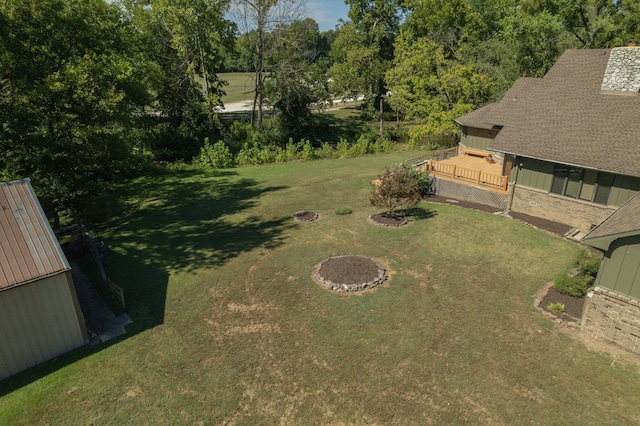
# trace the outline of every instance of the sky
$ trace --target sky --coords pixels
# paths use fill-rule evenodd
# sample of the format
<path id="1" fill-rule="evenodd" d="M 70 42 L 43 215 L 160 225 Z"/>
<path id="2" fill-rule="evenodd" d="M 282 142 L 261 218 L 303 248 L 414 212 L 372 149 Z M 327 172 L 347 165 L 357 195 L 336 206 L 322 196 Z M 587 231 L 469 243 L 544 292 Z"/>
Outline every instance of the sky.
<path id="1" fill-rule="evenodd" d="M 334 29 L 337 24 L 339 19 L 346 20 L 348 19 L 348 6 L 344 4 L 344 0 L 308 0 L 306 6 L 309 16 L 317 22 L 319 26 L 319 30 L 323 32 Z"/>

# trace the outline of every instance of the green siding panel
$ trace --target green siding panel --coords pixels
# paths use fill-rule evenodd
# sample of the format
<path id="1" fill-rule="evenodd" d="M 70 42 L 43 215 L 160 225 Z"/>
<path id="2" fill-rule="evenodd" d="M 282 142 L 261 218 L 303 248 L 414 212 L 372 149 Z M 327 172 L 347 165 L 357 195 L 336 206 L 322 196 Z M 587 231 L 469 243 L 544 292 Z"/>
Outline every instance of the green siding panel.
<path id="1" fill-rule="evenodd" d="M 620 175 L 616 175 L 614 185 L 611 189 L 611 192 L 609 198 L 609 205 L 616 206 L 622 205 L 638 192 L 640 192 L 640 178 Z"/>
<path id="2" fill-rule="evenodd" d="M 596 281 L 596 285 L 613 290 L 621 294 L 640 300 L 640 236 L 634 236 L 619 239 L 613 242 L 609 250 L 606 254 L 601 265 L 599 273 Z"/>
<path id="3" fill-rule="evenodd" d="M 525 158 L 518 161 L 523 164 L 518 174 L 518 180 L 517 184 L 528 187 L 546 191 L 550 191 L 553 176 L 554 164 L 552 163 L 533 159 Z"/>
<path id="4" fill-rule="evenodd" d="M 474 149 L 486 150 L 499 131 L 495 130 L 487 129 L 470 128 L 466 128 L 466 130 L 463 134 L 461 139 L 461 143 L 466 147 Z"/>

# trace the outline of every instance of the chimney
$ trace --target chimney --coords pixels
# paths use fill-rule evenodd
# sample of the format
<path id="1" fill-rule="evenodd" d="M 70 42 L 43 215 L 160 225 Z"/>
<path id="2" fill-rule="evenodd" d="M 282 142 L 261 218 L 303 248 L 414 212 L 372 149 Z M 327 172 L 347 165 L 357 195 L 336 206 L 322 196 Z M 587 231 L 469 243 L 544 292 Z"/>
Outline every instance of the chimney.
<path id="1" fill-rule="evenodd" d="M 635 46 L 635 40 L 630 40 L 629 46 L 614 48 L 610 52 L 607 66 L 602 83 L 601 91 L 612 94 L 637 94 L 640 89 L 640 48 Z"/>

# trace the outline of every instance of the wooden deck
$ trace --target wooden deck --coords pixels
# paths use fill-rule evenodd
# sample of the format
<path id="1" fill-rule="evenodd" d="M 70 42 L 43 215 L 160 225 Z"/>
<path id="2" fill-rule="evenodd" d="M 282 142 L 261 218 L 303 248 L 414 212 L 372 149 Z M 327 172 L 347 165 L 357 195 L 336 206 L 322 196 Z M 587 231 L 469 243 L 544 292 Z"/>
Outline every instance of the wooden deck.
<path id="1" fill-rule="evenodd" d="M 418 167 L 423 170 L 428 170 L 431 175 L 441 178 L 453 180 L 480 187 L 502 193 L 507 193 L 508 176 L 502 176 L 502 165 L 495 163 L 490 163 L 484 158 L 471 155 L 460 155 L 439 161 L 429 160 Z"/>

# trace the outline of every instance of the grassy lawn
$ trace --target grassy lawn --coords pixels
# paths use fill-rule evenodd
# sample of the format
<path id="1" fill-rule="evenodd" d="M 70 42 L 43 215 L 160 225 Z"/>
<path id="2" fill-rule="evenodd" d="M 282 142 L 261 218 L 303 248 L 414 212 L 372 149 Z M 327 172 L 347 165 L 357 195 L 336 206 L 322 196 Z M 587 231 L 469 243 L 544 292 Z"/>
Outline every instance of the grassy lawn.
<path id="1" fill-rule="evenodd" d="M 228 85 L 223 88 L 226 94 L 223 98 L 223 102 L 226 103 L 238 102 L 246 100 L 253 100 L 254 83 L 255 73 L 248 73 L 234 72 L 232 73 L 223 73 L 217 74 L 221 79 L 228 82 Z"/>
<path id="2" fill-rule="evenodd" d="M 639 424 L 640 384 L 638 373 L 586 348 L 559 331 L 532 306 L 535 292 L 557 274 L 570 268 L 579 250 L 578 246 L 509 219 L 450 206 L 421 203 L 424 214 L 398 230 L 369 225 L 366 216 L 377 211 L 369 205 L 370 183 L 385 167 L 420 154 L 407 152 L 361 158 L 272 165 L 211 172 L 179 171 L 134 181 L 122 188 L 123 202 L 112 206 L 121 216 L 102 224 L 101 236 L 111 248 L 110 275 L 125 289 L 132 323 L 121 340 L 86 347 L 0 383 L 0 424 L 346 424 Z M 385 285 L 362 295 L 343 296 L 325 291 L 311 279 L 312 267 L 329 256 L 354 253 L 377 258 L 388 266 L 392 278 Z M 317 222 L 295 223 L 290 216 L 298 210 L 316 210 L 321 216 Z M 333 213 L 341 205 L 354 210 L 344 217 Z"/>

